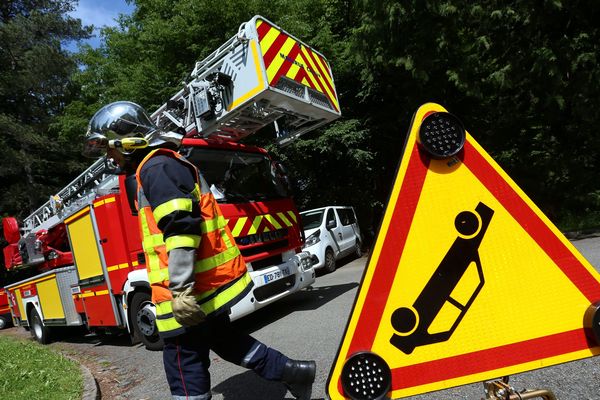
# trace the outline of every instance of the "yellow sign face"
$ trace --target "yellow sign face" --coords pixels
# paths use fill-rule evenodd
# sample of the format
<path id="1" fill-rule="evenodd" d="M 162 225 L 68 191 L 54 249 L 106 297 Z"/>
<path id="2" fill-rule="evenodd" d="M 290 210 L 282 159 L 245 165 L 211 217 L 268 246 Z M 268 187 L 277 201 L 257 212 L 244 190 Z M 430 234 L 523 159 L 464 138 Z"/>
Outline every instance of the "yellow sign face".
<path id="1" fill-rule="evenodd" d="M 376 399 L 384 397 L 399 398 L 490 379 L 596 355 L 600 350 L 590 331 L 584 327 L 584 315 L 593 302 L 600 301 L 600 281 L 598 273 L 475 141 L 466 131 L 462 150 L 448 158 L 432 158 L 424 147 L 422 123 L 431 115 L 449 115 L 440 105 L 426 104 L 416 112 L 387 209 L 344 336 L 329 378 L 327 390 L 331 399 Z"/>

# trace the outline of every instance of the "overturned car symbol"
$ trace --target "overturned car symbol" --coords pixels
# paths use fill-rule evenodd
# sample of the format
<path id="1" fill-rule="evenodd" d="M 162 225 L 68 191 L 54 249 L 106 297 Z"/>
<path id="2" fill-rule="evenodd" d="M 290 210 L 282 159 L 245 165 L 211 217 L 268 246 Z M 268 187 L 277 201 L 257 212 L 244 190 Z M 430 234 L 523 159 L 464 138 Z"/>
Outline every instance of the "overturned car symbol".
<path id="1" fill-rule="evenodd" d="M 411 307 L 401 307 L 395 310 L 391 317 L 391 324 L 395 331 L 391 338 L 390 343 L 406 354 L 410 354 L 416 347 L 445 341 L 449 339 L 481 290 L 484 284 L 484 277 L 478 251 L 479 247 L 493 215 L 494 211 L 480 201 L 474 212 L 468 211 L 462 211 L 455 217 L 455 226 L 458 236 L 414 303 Z M 462 304 L 450 296 L 473 261 L 476 265 L 479 281 L 478 285 L 466 303 Z M 427 331 L 446 302 L 450 303 L 461 312 L 448 330 L 431 334 Z"/>

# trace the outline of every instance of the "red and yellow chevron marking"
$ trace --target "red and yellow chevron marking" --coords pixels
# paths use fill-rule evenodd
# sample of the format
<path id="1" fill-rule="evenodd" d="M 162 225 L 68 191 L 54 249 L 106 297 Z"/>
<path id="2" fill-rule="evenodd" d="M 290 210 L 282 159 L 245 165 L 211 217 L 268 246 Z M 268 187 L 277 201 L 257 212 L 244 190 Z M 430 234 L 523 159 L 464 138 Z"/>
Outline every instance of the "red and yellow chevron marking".
<path id="1" fill-rule="evenodd" d="M 290 211 L 259 215 L 252 218 L 247 217 L 233 218 L 228 221 L 228 225 L 234 237 L 240 237 L 267 232 L 284 228 L 289 228 L 297 224 L 297 216 L 294 211 Z"/>
<path id="2" fill-rule="evenodd" d="M 339 112 L 339 106 L 331 72 L 327 62 L 323 57 L 311 49 L 282 32 L 265 21 L 258 19 L 256 24 L 260 45 L 267 74 L 269 85 L 275 86 L 279 80 L 283 76 L 302 84 L 322 93 L 328 98 L 335 110 Z"/>

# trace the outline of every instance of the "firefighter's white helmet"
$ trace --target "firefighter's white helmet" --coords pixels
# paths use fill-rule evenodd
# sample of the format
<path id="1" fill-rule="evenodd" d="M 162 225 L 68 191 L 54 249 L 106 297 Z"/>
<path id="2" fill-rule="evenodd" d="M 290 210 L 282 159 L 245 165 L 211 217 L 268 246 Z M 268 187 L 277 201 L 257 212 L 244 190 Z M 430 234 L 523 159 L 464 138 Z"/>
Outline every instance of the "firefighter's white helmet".
<path id="1" fill-rule="evenodd" d="M 172 143 L 179 147 L 183 135 L 172 132 L 165 132 L 161 130 L 152 122 L 143 108 L 135 103 L 127 101 L 118 101 L 108 104 L 97 111 L 90 121 L 85 137 L 83 155 L 90 157 L 99 157 L 105 154 L 108 148 L 115 148 L 125 155 L 129 155 L 138 149 L 149 147 L 159 147 L 168 143 Z"/>

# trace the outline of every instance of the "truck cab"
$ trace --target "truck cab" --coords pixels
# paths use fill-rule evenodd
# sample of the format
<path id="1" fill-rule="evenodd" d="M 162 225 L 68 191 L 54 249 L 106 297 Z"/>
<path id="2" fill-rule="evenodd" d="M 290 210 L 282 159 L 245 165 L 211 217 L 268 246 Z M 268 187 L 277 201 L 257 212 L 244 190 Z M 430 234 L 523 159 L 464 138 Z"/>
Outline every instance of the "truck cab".
<path id="1" fill-rule="evenodd" d="M 314 282 L 315 275 L 309 253 L 301 252 L 302 243 L 299 215 L 290 194 L 285 180 L 276 164 L 264 149 L 257 147 L 228 142 L 216 142 L 199 139 L 184 139 L 182 153 L 198 168 L 216 199 L 248 267 L 254 282 L 254 288 L 250 294 L 232 308 L 231 319 L 235 320 L 284 296 L 306 287 Z"/>

